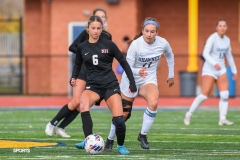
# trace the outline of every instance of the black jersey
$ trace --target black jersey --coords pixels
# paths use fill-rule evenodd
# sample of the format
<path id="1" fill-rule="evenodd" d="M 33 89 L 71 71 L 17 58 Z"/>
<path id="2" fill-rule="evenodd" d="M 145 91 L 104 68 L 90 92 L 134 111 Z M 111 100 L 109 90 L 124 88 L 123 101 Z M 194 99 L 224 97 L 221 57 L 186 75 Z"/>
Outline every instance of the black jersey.
<path id="1" fill-rule="evenodd" d="M 130 67 L 128 63 L 123 55 L 114 42 L 111 41 L 100 37 L 98 41 L 95 43 L 90 43 L 87 41 L 85 41 L 78 46 L 77 51 L 76 59 L 72 77 L 76 77 L 82 64 L 86 65 L 87 71 L 87 85 L 89 86 L 93 85 L 95 86 L 99 86 L 99 88 L 109 88 L 109 86 L 108 85 L 115 81 L 116 81 L 117 84 L 117 79 L 113 70 L 112 69 L 112 63 L 114 58 L 116 58 L 121 65 L 125 71 L 130 82 L 130 87 L 131 91 L 136 91 L 136 87 L 133 75 Z"/>
<path id="2" fill-rule="evenodd" d="M 82 31 L 79 35 L 69 47 L 69 51 L 74 52 L 72 53 L 77 53 L 77 48 L 79 44 L 89 39 L 89 35 L 86 30 L 86 29 Z M 100 36 L 101 37 L 111 40 L 112 40 L 112 35 L 108 32 L 104 30 L 103 30 Z"/>

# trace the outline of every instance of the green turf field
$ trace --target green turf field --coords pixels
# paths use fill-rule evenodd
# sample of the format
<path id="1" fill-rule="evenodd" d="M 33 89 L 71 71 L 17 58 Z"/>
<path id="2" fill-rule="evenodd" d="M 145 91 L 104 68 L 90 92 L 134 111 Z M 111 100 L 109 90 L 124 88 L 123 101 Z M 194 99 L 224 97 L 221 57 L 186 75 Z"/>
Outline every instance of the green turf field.
<path id="1" fill-rule="evenodd" d="M 137 136 L 141 128 L 142 120 L 143 110 L 134 110 L 131 118 L 127 123 L 127 133 L 125 145 L 130 150 L 130 155 L 119 155 L 117 151 L 115 143 L 113 152 L 103 152 L 99 155 L 89 155 L 83 150 L 76 149 L 74 146 L 75 143 L 83 139 L 80 116 L 71 124 L 66 128 L 67 132 L 73 137 L 69 139 L 65 139 L 55 136 L 51 137 L 47 137 L 44 132 L 45 126 L 50 119 L 56 114 L 58 110 L 8 110 L 0 109 L 0 116 L 1 121 L 0 126 L 0 140 L 18 141 L 19 143 L 30 142 L 60 142 L 66 146 L 31 147 L 28 152 L 14 152 L 15 147 L 0 149 L 0 159 L 87 159 L 128 159 L 157 160 L 178 159 L 202 160 L 215 159 L 220 160 L 231 159 L 240 160 L 240 110 L 236 110 L 230 109 L 228 113 L 228 119 L 236 123 L 232 126 L 218 126 L 218 110 L 207 110 L 203 109 L 196 112 L 189 127 L 183 124 L 183 118 L 186 110 L 168 110 L 160 109 L 153 125 L 148 135 L 148 139 L 150 144 L 150 150 L 144 150 L 140 148 L 140 144 L 137 140 Z M 105 140 L 109 131 L 111 116 L 109 110 L 92 110 L 91 113 L 94 124 L 94 133 L 101 135 Z"/>

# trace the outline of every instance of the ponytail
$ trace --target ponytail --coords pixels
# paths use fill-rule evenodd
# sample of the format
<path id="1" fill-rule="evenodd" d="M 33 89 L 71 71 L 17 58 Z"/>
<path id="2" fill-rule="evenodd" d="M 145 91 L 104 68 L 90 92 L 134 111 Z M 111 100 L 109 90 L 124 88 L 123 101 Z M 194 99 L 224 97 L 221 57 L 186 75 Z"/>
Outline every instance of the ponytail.
<path id="1" fill-rule="evenodd" d="M 133 40 L 135 40 L 141 36 L 142 36 L 142 30 L 139 34 L 135 35 L 134 39 L 127 42 L 129 45 L 131 44 Z"/>

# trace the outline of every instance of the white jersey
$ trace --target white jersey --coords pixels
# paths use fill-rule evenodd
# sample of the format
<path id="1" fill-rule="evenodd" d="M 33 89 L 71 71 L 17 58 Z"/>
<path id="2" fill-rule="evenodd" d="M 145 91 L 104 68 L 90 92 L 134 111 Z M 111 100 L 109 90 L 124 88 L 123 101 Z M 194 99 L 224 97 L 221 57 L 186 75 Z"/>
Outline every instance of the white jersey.
<path id="1" fill-rule="evenodd" d="M 136 85 L 143 84 L 145 84 L 152 81 L 156 81 L 157 77 L 157 73 L 156 73 L 158 65 L 160 59 L 162 54 L 164 54 L 166 58 L 168 65 L 169 72 L 168 75 L 169 79 L 174 77 L 174 56 L 172 52 L 172 50 L 169 44 L 164 38 L 157 36 L 155 36 L 155 40 L 153 44 L 149 44 L 145 42 L 143 36 L 142 36 L 137 39 L 133 41 L 132 42 L 128 50 L 126 58 L 132 70 L 135 79 Z M 140 69 L 144 67 L 144 65 L 147 69 L 147 71 L 148 75 L 144 78 L 140 77 L 139 74 Z M 122 80 L 123 79 L 127 80 L 127 75 L 126 77 L 125 71 L 122 76 Z"/>
<path id="2" fill-rule="evenodd" d="M 204 48 L 203 55 L 205 62 L 203 68 L 203 72 L 210 72 L 208 71 L 216 72 L 220 72 L 214 68 L 215 63 L 216 64 L 219 64 L 221 68 L 221 70 L 226 70 L 224 57 L 226 57 L 231 69 L 232 73 L 236 74 L 237 72 L 237 70 L 234 61 L 231 51 L 230 40 L 225 34 L 222 39 L 217 32 L 216 32 L 211 35 L 208 38 Z"/>

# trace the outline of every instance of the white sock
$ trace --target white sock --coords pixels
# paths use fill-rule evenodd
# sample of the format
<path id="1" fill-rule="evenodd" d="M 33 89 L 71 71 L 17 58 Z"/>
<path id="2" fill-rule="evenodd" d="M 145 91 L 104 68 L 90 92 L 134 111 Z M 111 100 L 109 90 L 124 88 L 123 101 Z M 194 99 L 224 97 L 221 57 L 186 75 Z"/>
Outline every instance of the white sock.
<path id="1" fill-rule="evenodd" d="M 204 102 L 208 97 L 202 94 L 201 94 L 197 96 L 194 100 L 189 110 L 189 113 L 193 114 L 198 107 L 203 103 L 201 102 Z"/>
<path id="2" fill-rule="evenodd" d="M 144 113 L 143 118 L 143 120 L 141 132 L 142 135 L 146 135 L 149 131 L 153 123 L 157 113 L 157 109 L 156 111 L 152 111 L 148 108 L 147 108 Z"/>
<path id="3" fill-rule="evenodd" d="M 219 115 L 221 120 L 226 120 L 226 117 L 228 109 L 228 103 L 229 91 L 222 91 L 218 94 L 220 94 L 219 109 Z"/>
<path id="4" fill-rule="evenodd" d="M 111 127 L 110 132 L 108 138 L 110 140 L 114 140 L 114 139 L 116 136 L 116 128 L 114 124 L 112 123 L 111 122 Z"/>

